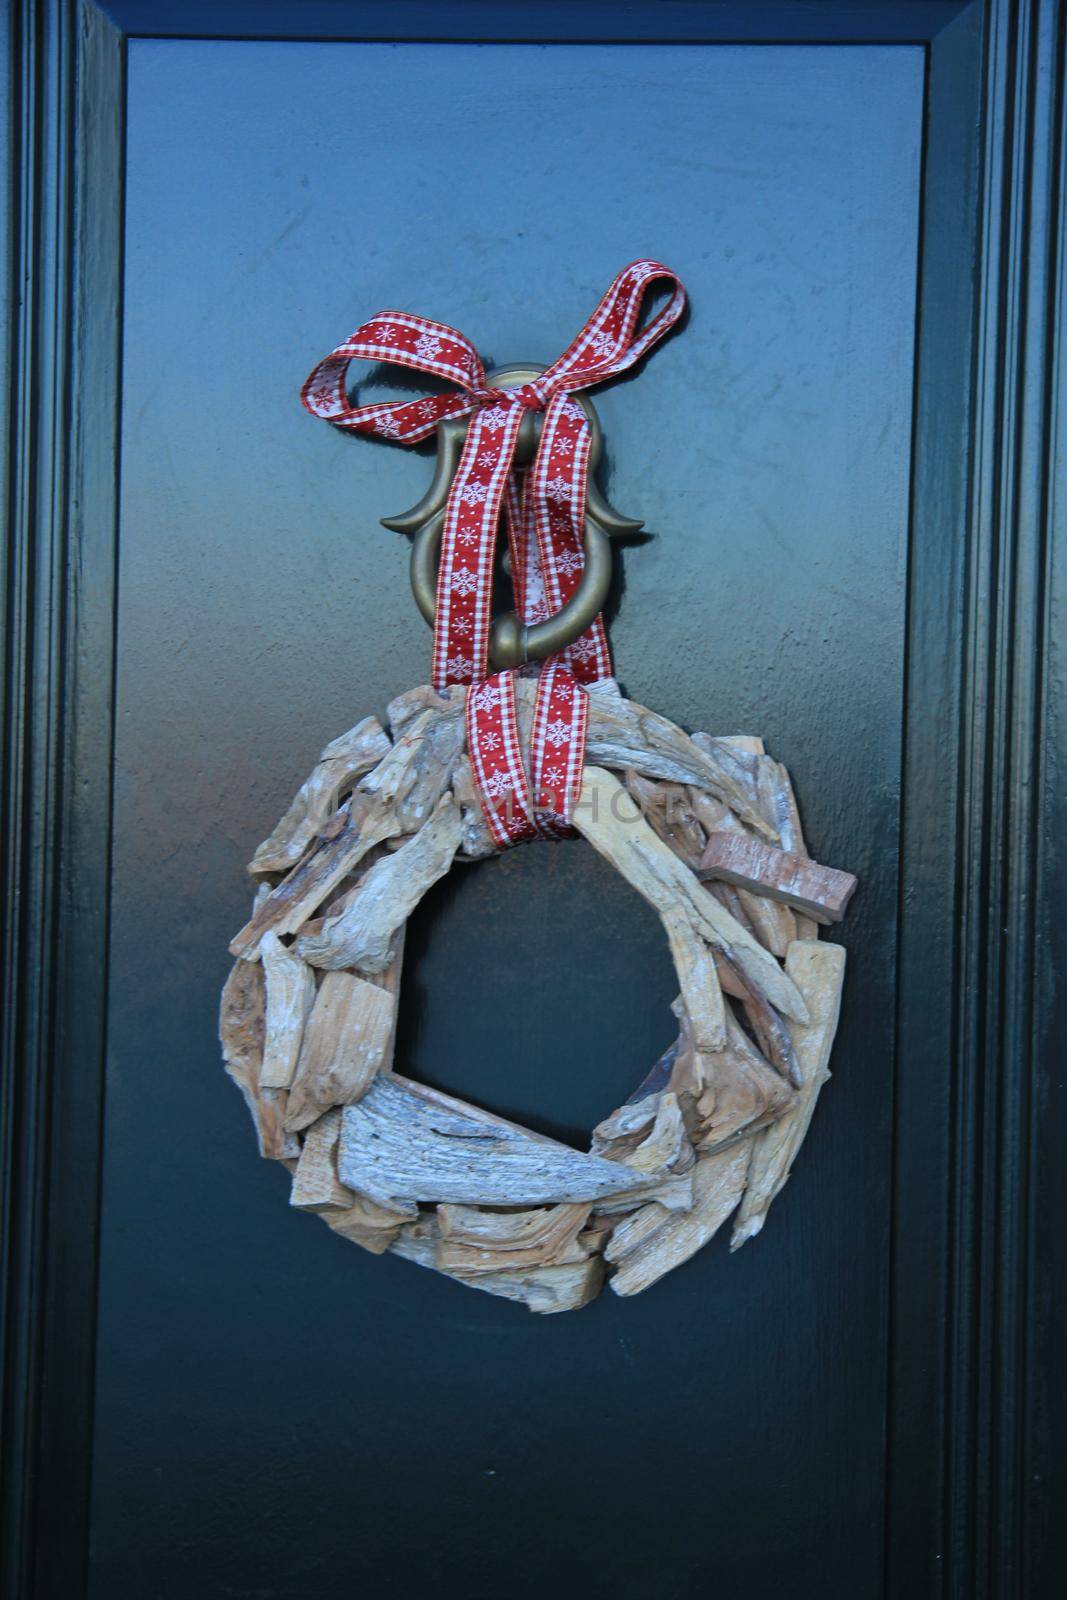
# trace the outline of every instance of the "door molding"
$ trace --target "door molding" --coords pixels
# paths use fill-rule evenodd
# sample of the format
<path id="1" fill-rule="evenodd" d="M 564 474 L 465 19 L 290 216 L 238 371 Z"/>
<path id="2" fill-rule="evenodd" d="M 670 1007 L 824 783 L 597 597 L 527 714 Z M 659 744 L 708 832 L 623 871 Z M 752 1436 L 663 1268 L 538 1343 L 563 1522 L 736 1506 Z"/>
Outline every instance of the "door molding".
<path id="1" fill-rule="evenodd" d="M 1067 1215 L 1067 1094 L 1055 1071 L 1067 1030 L 1054 975 L 1067 952 L 1064 927 L 1067 719 L 1062 621 L 1067 605 L 1064 305 L 1065 148 L 1063 0 L 921 0 L 729 4 L 654 0 L 625 8 L 596 3 L 344 3 L 340 0 L 17 0 L 2 20 L 9 117 L 4 127 L 6 305 L 4 466 L 9 528 L 4 570 L 3 1015 L 2 1589 L 9 1596 L 70 1600 L 86 1591 L 106 1009 L 121 332 L 125 63 L 129 37 L 925 44 L 927 77 L 909 577 L 891 1255 L 887 1413 L 886 1595 L 1044 1597 L 1062 1582 L 1064 1547 L 1054 1508 L 1067 1497 L 1067 1469 L 1051 1445 L 1067 1420 L 1051 1300 L 1057 1217 Z"/>

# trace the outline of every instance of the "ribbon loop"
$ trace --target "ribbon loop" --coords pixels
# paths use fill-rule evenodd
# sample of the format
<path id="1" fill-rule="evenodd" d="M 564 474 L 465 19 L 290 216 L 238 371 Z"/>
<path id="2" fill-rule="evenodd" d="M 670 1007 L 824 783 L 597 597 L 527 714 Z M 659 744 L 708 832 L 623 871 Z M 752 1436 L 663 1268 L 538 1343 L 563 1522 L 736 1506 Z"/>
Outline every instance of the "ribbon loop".
<path id="1" fill-rule="evenodd" d="M 513 389 L 489 388 L 481 359 L 471 342 L 448 325 L 399 311 L 380 311 L 319 363 L 303 385 L 302 400 L 307 410 L 339 427 L 401 443 L 418 443 L 447 419 L 470 418 L 466 440 L 450 489 L 442 532 L 433 651 L 433 685 L 468 684 L 471 751 L 487 818 L 498 844 L 565 830 L 584 753 L 584 684 L 601 680 L 613 670 L 602 618 L 540 670 L 530 779 L 526 778 L 515 730 L 514 674 L 486 676 L 495 548 L 502 510 L 505 514 L 517 611 L 527 626 L 557 613 L 574 592 L 584 567 L 583 538 L 591 433 L 584 409 L 570 396 L 629 370 L 680 319 L 687 299 L 679 278 L 659 262 L 641 259 L 621 270 L 566 350 L 542 375 Z M 345 376 L 353 359 L 394 363 L 455 383 L 458 389 L 407 401 L 350 405 Z M 528 411 L 543 416 L 536 455 L 528 471 L 513 466 L 520 427 Z M 637 325 L 646 291 L 659 281 L 674 285 L 668 303 L 641 329 Z M 500 822 L 493 786 L 514 796 L 508 824 Z M 558 804 L 547 800 L 559 779 Z"/>

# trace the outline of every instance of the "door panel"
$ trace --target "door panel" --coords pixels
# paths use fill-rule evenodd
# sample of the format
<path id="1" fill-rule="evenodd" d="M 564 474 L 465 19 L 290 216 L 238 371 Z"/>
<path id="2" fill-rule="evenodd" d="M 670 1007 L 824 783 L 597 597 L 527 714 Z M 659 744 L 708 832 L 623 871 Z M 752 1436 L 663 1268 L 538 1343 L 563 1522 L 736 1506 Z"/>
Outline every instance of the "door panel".
<path id="1" fill-rule="evenodd" d="M 93 1596 L 331 1595 L 351 1583 L 385 1594 L 538 1595 L 565 1576 L 626 1597 L 701 1591 L 873 1596 L 881 1582 L 890 1109 L 907 510 L 923 61 L 918 48 L 267 45 L 136 40 L 130 48 L 114 890 L 93 1517 Z M 376 521 L 417 498 L 430 473 L 426 455 L 347 439 L 302 415 L 297 389 L 313 361 L 379 306 L 397 305 L 454 323 L 493 361 L 554 358 L 623 262 L 646 253 L 676 268 L 693 297 L 690 323 L 634 377 L 594 396 L 607 433 L 609 493 L 653 535 L 622 553 L 610 633 L 628 692 L 689 727 L 760 734 L 793 771 L 813 853 L 859 873 L 862 887 L 843 932 L 851 963 L 834 1073 L 794 1176 L 759 1240 L 732 1258 L 722 1239 L 644 1296 L 545 1320 L 392 1259 L 372 1259 L 286 1206 L 285 1173 L 258 1163 L 243 1108 L 219 1066 L 214 1024 L 228 938 L 248 911 L 243 865 L 327 740 L 427 674 L 429 637 L 407 593 L 405 544 Z M 453 875 L 421 912 L 412 935 L 401 1068 L 574 1137 L 634 1086 L 668 1036 L 671 967 L 657 925 L 581 844 L 533 847 Z"/>

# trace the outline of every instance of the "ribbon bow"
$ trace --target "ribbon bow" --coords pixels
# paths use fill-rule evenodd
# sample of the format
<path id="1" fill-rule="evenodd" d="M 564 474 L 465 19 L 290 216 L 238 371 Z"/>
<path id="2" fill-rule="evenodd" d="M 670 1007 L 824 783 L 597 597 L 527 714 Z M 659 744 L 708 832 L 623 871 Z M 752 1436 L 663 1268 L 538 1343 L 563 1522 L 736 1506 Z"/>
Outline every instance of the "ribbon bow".
<path id="1" fill-rule="evenodd" d="M 591 434 L 584 409 L 569 397 L 628 370 L 675 325 L 685 307 L 685 290 L 676 275 L 655 260 L 638 260 L 621 270 L 566 351 L 537 379 L 513 390 L 488 387 L 484 365 L 469 339 L 445 324 L 403 312 L 382 310 L 316 365 L 300 394 L 307 411 L 342 428 L 408 445 L 427 437 L 446 418 L 472 417 L 446 507 L 437 582 L 432 677 L 438 690 L 455 683 L 475 686 L 468 698 L 472 758 L 490 828 L 499 844 L 565 828 L 580 777 L 586 710 L 582 685 L 611 675 L 610 653 L 601 617 L 541 670 L 535 715 L 530 784 L 526 782 L 516 728 L 513 673 L 500 673 L 485 682 L 495 546 L 502 509 L 506 516 L 516 610 L 526 625 L 557 613 L 576 589 L 584 566 L 583 535 Z M 409 401 L 350 406 L 345 377 L 352 359 L 394 363 L 453 381 L 459 389 Z M 512 470 L 522 417 L 530 410 L 544 413 L 537 453 L 527 473 Z M 647 287 L 665 279 L 674 286 L 670 300 L 643 329 L 636 327 Z"/>

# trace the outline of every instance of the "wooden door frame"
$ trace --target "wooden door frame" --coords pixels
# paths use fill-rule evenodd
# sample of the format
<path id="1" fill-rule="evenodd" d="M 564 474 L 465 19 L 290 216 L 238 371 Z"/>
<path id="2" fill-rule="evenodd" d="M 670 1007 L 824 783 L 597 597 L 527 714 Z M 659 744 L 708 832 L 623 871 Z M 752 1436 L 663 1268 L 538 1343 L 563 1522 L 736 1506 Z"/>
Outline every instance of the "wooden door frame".
<path id="1" fill-rule="evenodd" d="M 647 4 L 402 0 L 14 0 L 3 20 L 9 116 L 4 126 L 6 319 L 4 462 L 9 530 L 4 571 L 3 1016 L 3 1593 L 70 1600 L 86 1591 L 106 1012 L 127 40 L 138 37 L 719 43 L 913 43 L 925 46 L 927 67 L 901 815 L 902 850 L 889 1331 L 885 1593 L 894 1596 L 1046 1596 L 1063 1576 L 1064 1544 L 1055 1509 L 1067 1493 L 1067 1469 L 1051 1443 L 1066 1421 L 1051 1300 L 1058 1215 L 1067 1215 L 1067 1117 L 1055 1059 L 1067 1032 L 1054 974 L 1062 963 L 1067 762 L 1063 639 L 1053 629 L 1067 605 L 1064 302 L 1064 0 L 753 0 L 748 4 L 647 0 Z"/>

